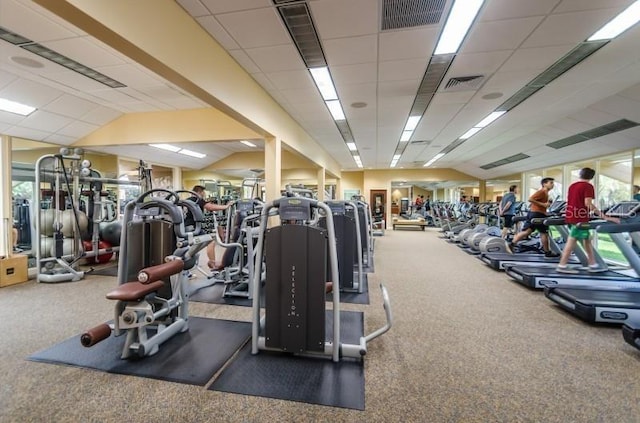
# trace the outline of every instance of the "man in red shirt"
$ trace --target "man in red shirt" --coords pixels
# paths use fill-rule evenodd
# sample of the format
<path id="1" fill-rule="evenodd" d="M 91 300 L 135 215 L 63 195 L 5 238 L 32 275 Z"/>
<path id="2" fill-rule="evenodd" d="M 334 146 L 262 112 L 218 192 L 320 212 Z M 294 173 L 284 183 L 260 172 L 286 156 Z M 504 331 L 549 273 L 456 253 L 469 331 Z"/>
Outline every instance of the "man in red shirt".
<path id="1" fill-rule="evenodd" d="M 540 240 L 545 256 L 549 258 L 558 257 L 559 254 L 550 250 L 549 246 L 548 227 L 541 223 L 532 223 L 533 218 L 542 219 L 547 216 L 546 211 L 550 203 L 548 194 L 554 187 L 554 179 L 549 177 L 541 179 L 541 188 L 529 197 L 530 209 L 523 227 L 522 231 L 517 234 L 510 243 L 505 244 L 509 253 L 513 253 L 514 248 L 518 242 L 527 237 L 533 232 L 537 230 L 540 234 Z"/>
<path id="2" fill-rule="evenodd" d="M 570 185 L 568 190 L 565 222 L 571 226 L 570 234 L 565 246 L 559 263 L 556 270 L 561 273 L 579 273 L 578 269 L 572 268 L 567 266 L 569 258 L 579 239 L 581 241 L 588 258 L 588 271 L 593 272 L 606 271 L 602 268 L 595 261 L 589 228 L 582 228 L 579 224 L 589 222 L 591 211 L 597 217 L 618 223 L 618 219 L 608 217 L 603 215 L 596 207 L 593 202 L 595 195 L 593 186 L 589 181 L 595 176 L 595 170 L 588 168 L 582 168 L 579 173 L 579 180 Z"/>

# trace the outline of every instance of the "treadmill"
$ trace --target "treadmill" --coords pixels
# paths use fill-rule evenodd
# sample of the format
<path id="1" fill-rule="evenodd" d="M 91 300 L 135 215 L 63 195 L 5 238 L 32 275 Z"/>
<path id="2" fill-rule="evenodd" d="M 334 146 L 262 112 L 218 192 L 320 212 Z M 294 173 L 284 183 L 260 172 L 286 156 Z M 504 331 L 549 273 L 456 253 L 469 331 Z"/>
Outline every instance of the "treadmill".
<path id="1" fill-rule="evenodd" d="M 615 281 L 611 287 L 609 283 L 597 283 L 581 286 L 566 286 L 562 285 L 545 287 L 545 296 L 558 304 L 567 311 L 588 322 L 595 323 L 607 323 L 620 324 L 630 322 L 640 322 L 640 283 L 630 287 L 616 286 Z M 607 214 L 613 216 L 619 216 L 622 222 L 631 222 L 629 223 L 613 224 L 609 223 L 598 226 L 596 230 L 600 233 L 608 233 L 629 263 L 636 275 L 640 275 L 640 257 L 630 244 L 625 241 L 624 233 L 629 233 L 633 244 L 640 247 L 640 218 L 636 215 L 640 207 L 640 202 L 625 202 L 614 206 Z"/>
<path id="2" fill-rule="evenodd" d="M 559 273 L 552 267 L 514 266 L 506 266 L 504 271 L 517 282 L 531 288 L 543 289 L 547 286 L 559 285 L 568 286 L 579 286 L 599 284 L 609 287 L 628 288 L 640 287 L 640 280 L 639 273 L 632 271 L 620 271 L 608 270 L 604 272 L 595 273 L 587 271 L 585 262 L 585 268 L 574 274 Z M 636 201 L 629 201 L 619 203 L 610 208 L 606 215 L 614 217 L 620 217 L 622 222 L 635 223 L 639 216 L 640 202 Z M 626 242 L 622 233 L 611 232 L 612 239 L 621 251 L 628 249 L 638 261 L 637 255 Z M 597 222 L 593 221 L 589 223 L 593 228 L 600 227 L 601 234 L 606 230 L 615 231 L 615 228 L 605 229 L 616 224 L 601 221 Z M 596 260 L 601 267 L 607 268 L 606 263 L 594 248 L 594 253 Z M 574 253 L 580 258 L 582 248 L 577 245 Z"/>
<path id="3" fill-rule="evenodd" d="M 506 270 L 506 266 L 555 266 L 559 262 L 559 258 L 547 258 L 543 254 L 535 253 L 517 253 L 513 254 L 505 252 L 498 252 L 494 253 L 482 253 L 478 258 L 486 264 L 495 270 Z M 533 219 L 547 224 L 556 226 L 560 234 L 565 241 L 568 237 L 569 231 L 565 226 L 564 218 L 560 216 L 566 211 L 566 201 L 562 200 L 555 200 L 547 211 L 549 217 L 545 219 Z M 551 251 L 561 254 L 563 250 L 557 244 L 551 235 L 549 239 Z M 571 256 L 570 264 L 579 264 L 579 262 L 587 262 L 586 254 L 578 257 Z M 516 217 L 515 220 L 525 220 L 527 217 Z"/>

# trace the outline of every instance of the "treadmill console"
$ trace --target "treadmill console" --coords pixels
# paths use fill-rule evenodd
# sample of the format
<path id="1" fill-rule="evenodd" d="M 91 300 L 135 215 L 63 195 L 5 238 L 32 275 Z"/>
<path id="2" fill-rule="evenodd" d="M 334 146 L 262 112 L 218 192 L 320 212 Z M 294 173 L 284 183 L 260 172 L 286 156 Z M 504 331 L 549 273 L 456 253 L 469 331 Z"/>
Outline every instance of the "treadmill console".
<path id="1" fill-rule="evenodd" d="M 639 216 L 640 208 L 640 201 L 624 201 L 616 204 L 609 209 L 606 213 L 607 216 L 612 217 L 616 217 L 621 218 L 627 220 L 637 220 Z"/>

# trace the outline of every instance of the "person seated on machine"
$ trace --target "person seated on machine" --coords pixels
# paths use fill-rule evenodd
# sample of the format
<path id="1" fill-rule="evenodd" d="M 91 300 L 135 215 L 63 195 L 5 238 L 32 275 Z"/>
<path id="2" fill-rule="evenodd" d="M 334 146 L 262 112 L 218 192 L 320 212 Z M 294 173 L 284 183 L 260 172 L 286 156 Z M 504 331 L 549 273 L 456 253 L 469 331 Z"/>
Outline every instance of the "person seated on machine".
<path id="1" fill-rule="evenodd" d="M 230 202 L 224 205 L 213 203 L 215 202 L 205 201 L 206 193 L 205 187 L 200 185 L 195 185 L 191 190 L 198 195 L 196 196 L 192 196 L 187 199 L 192 201 L 198 205 L 203 211 L 217 212 L 218 211 L 224 211 L 228 209 L 232 203 Z M 208 266 L 212 269 L 216 269 L 220 266 L 216 262 L 216 256 L 215 249 L 216 243 L 212 242 L 207 246 Z M 187 212 L 184 223 L 185 227 L 194 225 L 194 219 L 191 213 Z"/>

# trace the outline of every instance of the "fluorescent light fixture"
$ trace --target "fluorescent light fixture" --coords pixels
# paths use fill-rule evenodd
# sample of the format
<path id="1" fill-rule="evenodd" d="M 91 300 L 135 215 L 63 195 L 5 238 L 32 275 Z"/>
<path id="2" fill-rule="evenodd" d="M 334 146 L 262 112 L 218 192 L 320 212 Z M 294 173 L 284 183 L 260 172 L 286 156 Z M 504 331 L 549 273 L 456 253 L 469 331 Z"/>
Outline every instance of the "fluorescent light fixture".
<path id="1" fill-rule="evenodd" d="M 241 140 L 243 141 L 239 141 L 243 144 L 249 147 L 255 148 L 257 146 L 251 142 L 246 140 Z"/>
<path id="2" fill-rule="evenodd" d="M 198 158 L 200 159 L 206 157 L 206 154 L 201 153 L 186 149 L 181 149 L 179 152 L 179 154 L 187 155 L 188 156 Z"/>
<path id="3" fill-rule="evenodd" d="M 391 169 L 392 168 L 396 167 L 398 161 L 396 160 L 392 160 L 391 164 L 390 165 Z"/>
<path id="4" fill-rule="evenodd" d="M 24 116 L 27 116 L 37 109 L 36 108 L 16 102 L 6 99 L 0 97 L 0 110 Z"/>
<path id="5" fill-rule="evenodd" d="M 173 152 L 177 152 L 181 150 L 181 148 L 168 144 L 149 144 L 149 146 L 151 146 L 155 148 L 161 149 Z"/>
<path id="6" fill-rule="evenodd" d="M 507 111 L 494 111 L 481 121 L 477 124 L 474 126 L 479 128 L 483 128 L 489 125 L 504 114 Z"/>
<path id="7" fill-rule="evenodd" d="M 328 67 L 320 67 L 316 68 L 308 68 L 313 78 L 315 83 L 319 90 L 324 100 L 336 100 L 338 99 L 336 91 L 331 77 L 329 73 Z"/>
<path id="8" fill-rule="evenodd" d="M 460 139 L 465 140 L 471 137 L 481 130 L 483 129 L 479 127 L 474 127 L 468 130 L 468 131 L 458 138 Z"/>
<path id="9" fill-rule="evenodd" d="M 352 151 L 356 151 L 357 149 L 357 147 L 355 143 L 353 142 L 347 142 L 346 144 L 349 150 Z"/>
<path id="10" fill-rule="evenodd" d="M 429 166 L 438 160 L 442 158 L 445 154 L 443 153 L 438 153 L 431 159 L 426 163 L 422 166 L 424 167 L 428 167 Z"/>
<path id="11" fill-rule="evenodd" d="M 407 121 L 407 123 L 404 129 L 406 131 L 412 131 L 415 129 L 421 118 L 421 116 L 410 116 Z"/>
<path id="12" fill-rule="evenodd" d="M 589 38 L 588 37 L 587 41 L 605 40 L 612 39 L 616 37 L 639 21 L 640 21 L 640 1 L 635 1 L 635 2 L 609 22 Z"/>
<path id="13" fill-rule="evenodd" d="M 403 130 L 400 140 L 402 142 L 409 141 L 413 133 L 413 131 L 409 130 L 405 130 L 404 132 Z"/>
<path id="14" fill-rule="evenodd" d="M 334 120 L 345 120 L 345 116 L 339 100 L 330 100 L 325 102 Z"/>
<path id="15" fill-rule="evenodd" d="M 400 154 L 395 154 L 397 155 L 394 155 L 392 160 L 398 161 L 401 156 Z"/>
<path id="16" fill-rule="evenodd" d="M 484 1 L 485 0 L 456 0 L 453 6 L 434 52 L 435 55 L 448 54 L 456 53 L 458 50 L 477 14 Z"/>

